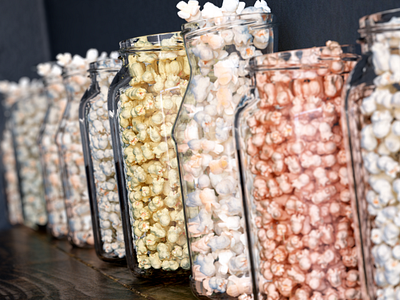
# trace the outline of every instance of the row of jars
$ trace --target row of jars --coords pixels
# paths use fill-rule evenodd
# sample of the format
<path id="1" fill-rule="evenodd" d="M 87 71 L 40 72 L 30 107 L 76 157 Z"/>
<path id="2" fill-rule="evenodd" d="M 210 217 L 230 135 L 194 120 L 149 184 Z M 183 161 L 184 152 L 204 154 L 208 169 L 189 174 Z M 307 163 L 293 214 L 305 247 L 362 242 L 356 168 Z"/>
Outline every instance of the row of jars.
<path id="1" fill-rule="evenodd" d="M 89 71 L 91 82 L 86 78 L 86 68 L 64 66 L 64 82 L 46 78 L 46 88 L 51 102 L 48 107 L 40 92 L 31 93 L 13 105 L 10 122 L 11 138 L 5 133 L 2 144 L 4 167 L 8 165 L 6 139 L 14 143 L 18 176 L 7 175 L 20 189 L 25 224 L 46 225 L 55 238 L 67 236 L 73 245 L 83 247 L 94 245 L 99 258 L 112 262 L 125 259 L 134 276 L 151 277 L 187 276 L 190 269 L 192 291 L 198 298 L 281 299 L 400 299 L 400 212 L 398 208 L 400 131 L 398 124 L 400 52 L 400 9 L 363 17 L 360 21 L 363 52 L 361 59 L 349 48 L 330 41 L 323 47 L 272 53 L 277 48 L 274 15 L 263 13 L 233 15 L 191 22 L 183 26 L 182 37 L 180 33 L 155 34 L 120 42 L 120 59 L 110 58 L 91 63 Z M 36 161 L 40 155 L 45 190 L 40 187 L 41 173 Z M 33 141 L 39 135 L 34 130 L 44 117 L 38 144 Z"/>

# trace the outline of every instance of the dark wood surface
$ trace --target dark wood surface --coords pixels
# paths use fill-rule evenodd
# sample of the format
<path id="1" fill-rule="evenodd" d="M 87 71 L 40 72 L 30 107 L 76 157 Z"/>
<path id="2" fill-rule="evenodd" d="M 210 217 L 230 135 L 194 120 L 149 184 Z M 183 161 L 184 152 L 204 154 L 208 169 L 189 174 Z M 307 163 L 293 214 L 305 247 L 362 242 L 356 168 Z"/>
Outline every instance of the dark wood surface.
<path id="1" fill-rule="evenodd" d="M 28 228 L 21 226 L 0 232 L 0 299 L 118 299 L 159 299 L 188 300 L 196 299 L 192 294 L 189 287 L 189 280 L 158 280 L 134 278 L 125 265 L 107 263 L 98 259 L 93 249 L 82 249 L 74 248 L 66 241 L 50 240 L 45 233 L 36 232 Z"/>

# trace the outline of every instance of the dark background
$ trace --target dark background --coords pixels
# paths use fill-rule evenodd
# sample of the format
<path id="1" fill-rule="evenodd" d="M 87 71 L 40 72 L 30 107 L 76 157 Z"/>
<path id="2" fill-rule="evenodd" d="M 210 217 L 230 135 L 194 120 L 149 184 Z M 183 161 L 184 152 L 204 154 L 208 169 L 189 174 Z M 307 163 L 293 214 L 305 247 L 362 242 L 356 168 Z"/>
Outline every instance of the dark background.
<path id="1" fill-rule="evenodd" d="M 26 0 L 0 0 L 0 80 L 17 81 L 21 76 L 36 77 L 34 66 L 43 61 L 54 60 L 57 54 L 67 52 L 84 56 L 87 49 L 92 48 L 109 52 L 118 49 L 118 42 L 124 39 L 143 35 L 180 30 L 180 26 L 184 21 L 177 16 L 176 0 Z M 389 9 L 400 7 L 400 0 L 267 0 L 268 4 L 279 21 L 279 51 L 325 45 L 326 40 L 335 40 L 342 44 L 354 44 L 358 37 L 358 19 L 365 15 Z M 4 196 L 0 194 L 0 230 L 8 227 Z M 253 5 L 255 0 L 245 0 L 246 6 Z M 220 7 L 223 0 L 210 1 Z M 207 1 L 199 0 L 201 6 Z M 3 125 L 0 121 L 0 131 Z"/>

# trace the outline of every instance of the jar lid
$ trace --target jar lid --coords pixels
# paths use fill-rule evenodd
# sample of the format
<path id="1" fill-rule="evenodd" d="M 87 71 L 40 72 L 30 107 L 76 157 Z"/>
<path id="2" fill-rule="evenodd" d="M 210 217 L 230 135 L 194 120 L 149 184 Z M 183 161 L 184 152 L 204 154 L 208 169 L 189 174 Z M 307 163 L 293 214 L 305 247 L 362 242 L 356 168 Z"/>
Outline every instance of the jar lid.
<path id="1" fill-rule="evenodd" d="M 144 51 L 167 50 L 174 50 L 183 48 L 183 40 L 181 36 L 180 32 L 171 32 L 167 33 L 163 33 L 137 37 L 121 41 L 119 44 L 120 46 L 120 52 L 127 53 L 131 52 Z"/>
<path id="2" fill-rule="evenodd" d="M 306 69 L 327 68 L 329 63 L 335 60 L 354 61 L 358 60 L 359 56 L 355 52 L 355 47 L 352 45 L 339 45 L 338 43 L 329 41 L 326 46 L 280 52 L 273 53 L 255 57 L 250 60 L 249 67 L 252 71 L 275 70 L 294 69 Z"/>
<path id="3" fill-rule="evenodd" d="M 377 33 L 385 31 L 394 30 L 400 30 L 400 8 L 395 9 L 384 11 L 365 16 L 359 19 L 359 33 L 363 36 L 369 33 Z"/>
<path id="4" fill-rule="evenodd" d="M 259 12 L 250 12 L 237 15 L 238 14 L 224 14 L 223 16 L 219 17 L 198 20 L 183 24 L 181 28 L 182 29 L 182 33 L 187 39 L 193 35 L 201 34 L 202 35 L 214 31 L 230 29 L 237 26 L 250 26 L 252 30 L 258 30 L 262 25 L 265 29 L 265 25 L 266 26 L 271 28 L 277 26 L 276 18 L 274 14 L 269 13 Z"/>

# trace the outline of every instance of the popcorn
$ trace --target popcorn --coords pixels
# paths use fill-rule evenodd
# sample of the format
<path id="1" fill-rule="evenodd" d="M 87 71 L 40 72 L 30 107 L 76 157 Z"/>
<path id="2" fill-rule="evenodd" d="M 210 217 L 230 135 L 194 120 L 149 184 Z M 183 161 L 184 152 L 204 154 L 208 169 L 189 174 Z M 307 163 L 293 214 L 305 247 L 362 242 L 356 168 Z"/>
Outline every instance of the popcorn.
<path id="1" fill-rule="evenodd" d="M 39 148 L 37 144 L 37 140 L 47 109 L 47 99 L 44 93 L 43 83 L 35 80 L 31 82 L 26 78 L 21 78 L 18 85 L 19 92 L 15 91 L 15 99 L 9 99 L 10 102 L 18 98 L 20 99 L 15 103 L 11 112 L 8 128 L 12 132 L 15 148 L 15 162 L 18 167 L 17 171 L 19 183 L 21 188 L 20 195 L 21 199 L 25 225 L 36 229 L 38 225 L 44 226 L 48 221 L 45 204 L 42 171 L 39 160 Z M 51 220 L 57 220 L 57 216 L 51 216 Z M 10 173 L 8 179 L 12 179 L 12 173 Z M 18 206 L 12 205 L 14 209 L 18 209 Z M 10 162 L 12 164 L 12 157 Z"/>
<path id="2" fill-rule="evenodd" d="M 193 68 L 197 68 L 190 81 L 173 134 L 177 146 L 186 206 L 189 212 L 187 228 L 193 257 L 212 255 L 215 275 L 198 265 L 204 261 L 194 262 L 193 271 L 194 280 L 199 283 L 196 293 L 207 295 L 214 293 L 225 293 L 231 297 L 244 297 L 251 293 L 247 288 L 251 285 L 248 279 L 247 243 L 244 233 L 244 221 L 240 194 L 238 194 L 238 171 L 235 160 L 236 154 L 232 132 L 235 109 L 250 86 L 246 68 L 249 58 L 261 54 L 253 42 L 256 38 L 262 49 L 267 49 L 271 43 L 270 32 L 259 14 L 252 14 L 239 16 L 235 14 L 243 12 L 245 4 L 236 0 L 224 0 L 221 9 L 208 2 L 200 13 L 206 27 L 218 26 L 219 30 L 190 35 L 193 31 L 188 33 L 188 51 L 194 58 Z M 267 181 L 259 184 L 260 194 L 266 191 L 274 191 L 281 186 L 293 189 L 287 177 L 283 176 L 280 181 Z M 286 168 L 285 163 L 275 155 L 273 166 L 263 165 L 258 166 L 263 176 L 267 176 L 270 168 Z M 278 144 L 281 138 L 280 130 L 268 135 L 271 144 Z M 247 24 L 245 20 L 250 19 L 260 25 L 255 29 L 243 24 Z M 263 2 L 258 1 L 259 8 L 253 10 L 262 13 Z M 256 143 L 266 138 L 266 133 L 261 133 Z M 290 135 L 290 128 L 285 128 L 285 134 Z M 231 20 L 236 26 L 231 27 Z"/>
<path id="3" fill-rule="evenodd" d="M 184 251 L 186 243 L 186 237 L 175 149 L 171 139 L 171 131 L 189 78 L 188 61 L 180 43 L 180 37 L 176 34 L 168 34 L 164 36 L 160 35 L 160 44 L 154 44 L 145 37 L 140 38 L 137 45 L 139 50 L 142 44 L 146 48 L 127 55 L 127 70 L 130 76 L 129 84 L 122 85 L 119 91 L 119 100 L 116 104 L 117 109 L 114 114 L 114 107 L 110 108 L 112 122 L 115 117 L 115 130 L 120 133 L 118 140 L 117 151 L 121 151 L 123 172 L 127 183 L 128 196 L 131 215 L 130 224 L 134 233 L 133 240 L 136 252 L 128 255 L 136 255 L 138 259 L 148 257 L 150 264 L 139 264 L 139 268 L 160 268 L 166 271 L 174 271 L 181 267 L 188 269 L 190 265 L 187 251 Z M 190 20 L 199 19 L 201 15 L 199 9 L 197 0 L 186 3 L 182 1 L 177 6 L 180 10 L 180 16 Z M 110 165 L 101 165 L 104 176 L 108 174 Z M 212 50 L 211 53 L 202 52 L 205 57 L 213 56 Z M 193 201 L 201 201 L 197 196 L 193 195 Z M 110 141 L 105 145 L 111 149 Z M 145 51 L 151 48 L 155 51 Z M 125 67 L 120 71 L 125 73 Z"/>
<path id="4" fill-rule="evenodd" d="M 185 20 L 189 22 L 199 19 L 200 19 L 201 15 L 198 3 L 198 1 L 189 0 L 188 3 L 183 2 L 185 1 L 180 1 L 176 6 L 180 11 L 178 12 L 178 16 Z"/>
<path id="5" fill-rule="evenodd" d="M 99 57 L 97 49 L 88 49 L 85 58 L 75 55 L 71 58 L 69 53 L 58 55 L 59 64 L 64 66 L 65 76 L 64 83 L 69 101 L 66 109 L 67 113 L 63 115 L 58 131 L 55 135 L 59 148 L 61 164 L 63 168 L 65 187 L 65 200 L 68 218 L 74 226 L 69 228 L 69 239 L 75 245 L 80 247 L 94 244 L 94 239 L 91 226 L 91 216 L 89 208 L 89 197 L 86 182 L 85 168 L 79 123 L 83 121 L 79 119 L 79 103 L 84 91 L 88 88 L 90 83 L 85 75 L 89 64 L 99 59 L 103 59 L 106 54 L 102 53 Z M 94 124 L 89 131 L 89 138 L 90 146 L 95 148 L 93 168 L 95 181 L 104 180 L 111 172 L 111 165 L 101 161 L 108 155 L 106 149 L 109 142 L 105 132 L 105 126 L 101 119 L 105 115 L 103 107 L 105 101 L 97 101 L 96 106 L 96 112 L 89 115 L 90 124 Z M 119 207 L 102 199 L 98 199 L 99 203 L 101 224 L 105 230 L 101 233 L 104 251 L 110 255 L 117 251 L 119 256 L 124 253 L 120 243 L 113 239 L 113 228 L 121 225 L 116 212 L 119 212 Z M 109 199 L 114 199 L 115 182 L 101 183 L 101 189 L 108 193 Z M 100 84 L 100 96 L 106 92 Z M 98 78 L 102 78 L 99 72 Z"/>
<path id="6" fill-rule="evenodd" d="M 21 197 L 19 190 L 18 174 L 17 172 L 16 159 L 13 146 L 12 131 L 11 133 L 12 128 L 10 120 L 6 118 L 5 127 L 3 133 L 3 137 L 0 145 L 2 153 L 2 160 L 4 168 L 5 190 L 8 212 L 8 217 L 10 224 L 14 225 L 23 223 L 24 222 L 23 218 Z M 4 81 L 0 81 L 0 93 L 4 94 L 4 102 L 3 104 L 5 109 L 4 113 L 5 117 L 9 114 L 12 106 L 22 94 L 28 92 L 15 83 Z"/>
<path id="7" fill-rule="evenodd" d="M 337 289 L 341 289 L 340 293 L 359 298 L 359 281 L 350 287 L 344 283 L 346 273 L 354 269 L 357 263 L 354 235 L 352 227 L 349 184 L 342 131 L 335 124 L 340 116 L 342 86 L 347 74 L 344 70 L 351 70 L 355 63 L 336 60 L 324 70 L 314 70 L 292 71 L 292 67 L 301 63 L 321 63 L 318 59 L 313 60 L 313 54 L 317 57 L 326 51 L 332 56 L 332 45 L 328 42 L 325 48 L 302 51 L 302 62 L 298 59 L 299 53 L 272 54 L 253 59 L 258 99 L 245 107 L 236 118 L 239 122 L 235 126 L 239 134 L 236 142 L 241 146 L 242 163 L 240 171 L 243 175 L 249 203 L 249 218 L 256 221 L 250 223 L 252 234 L 256 236 L 253 254 L 260 263 L 260 281 L 269 283 L 260 286 L 261 293 L 271 299 L 288 298 L 314 299 L 336 296 Z M 384 172 L 392 172 L 393 162 L 383 159 L 379 165 L 380 155 L 364 152 L 369 161 L 363 163 L 379 176 L 373 180 L 388 180 Z M 384 207 L 379 200 L 380 195 L 385 201 L 390 196 L 384 189 L 388 184 L 381 182 L 370 194 L 368 200 L 372 208 L 380 209 Z M 371 124 L 370 131 L 364 133 L 364 148 L 375 148 L 379 145 Z M 392 116 L 383 114 L 375 116 L 375 123 L 385 122 Z M 276 64 L 276 69 L 265 71 L 266 65 Z M 387 239 L 392 239 L 394 234 L 389 227 Z M 384 239 L 384 232 L 380 232 L 380 238 Z"/>
<path id="8" fill-rule="evenodd" d="M 366 151 L 362 154 L 363 163 L 371 190 L 367 186 L 366 198 L 368 204 L 368 212 L 371 217 L 371 240 L 375 245 L 371 251 L 375 261 L 375 282 L 381 289 L 377 291 L 377 299 L 391 299 L 396 297 L 394 287 L 399 284 L 398 273 L 398 242 L 400 221 L 398 211 L 398 207 L 394 205 L 399 198 L 399 187 L 397 153 L 400 148 L 400 126 L 398 121 L 399 93 L 391 87 L 399 82 L 398 69 L 399 55 L 390 53 L 390 44 L 393 39 L 397 39 L 394 32 L 384 32 L 376 35 L 371 48 L 372 54 L 371 56 L 376 77 L 372 80 L 376 86 L 372 93 L 356 96 L 362 98 L 361 113 L 365 119 L 361 125 L 362 131 L 361 145 Z M 396 22 L 397 18 L 393 18 L 389 23 Z M 366 125 L 371 121 L 373 125 Z"/>

